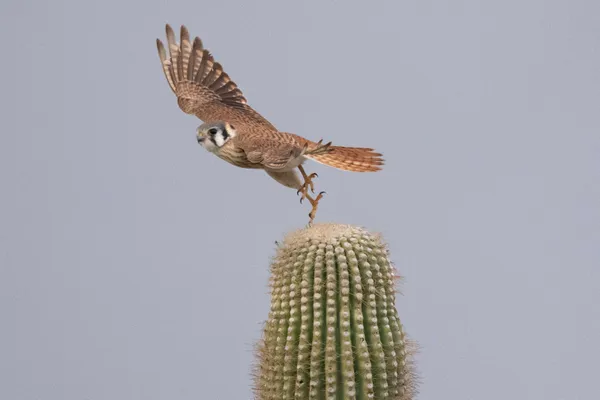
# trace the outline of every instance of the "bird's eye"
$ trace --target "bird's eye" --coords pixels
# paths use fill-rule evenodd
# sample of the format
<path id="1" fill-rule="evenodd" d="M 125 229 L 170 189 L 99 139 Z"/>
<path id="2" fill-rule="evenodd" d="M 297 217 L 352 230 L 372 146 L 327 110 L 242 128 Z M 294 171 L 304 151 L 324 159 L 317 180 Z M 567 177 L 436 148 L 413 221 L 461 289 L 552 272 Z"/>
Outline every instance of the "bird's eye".
<path id="1" fill-rule="evenodd" d="M 230 124 L 231 129 L 235 130 L 235 127 L 234 126 Z"/>
<path id="2" fill-rule="evenodd" d="M 213 128 L 209 129 L 208 133 L 211 135 L 216 135 L 218 133 L 218 129 L 216 128 Z"/>

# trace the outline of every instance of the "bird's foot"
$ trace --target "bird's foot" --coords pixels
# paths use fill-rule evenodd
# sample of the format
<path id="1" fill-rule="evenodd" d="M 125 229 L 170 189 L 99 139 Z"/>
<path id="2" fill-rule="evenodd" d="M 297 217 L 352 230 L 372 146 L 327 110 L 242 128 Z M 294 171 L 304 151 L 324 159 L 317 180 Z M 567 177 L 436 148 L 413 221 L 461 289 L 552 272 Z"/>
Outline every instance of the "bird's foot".
<path id="1" fill-rule="evenodd" d="M 297 190 L 297 195 L 301 193 L 302 193 L 302 196 L 300 200 L 301 204 L 306 197 L 307 199 L 308 191 L 309 187 L 312 193 L 314 193 L 314 186 L 313 179 L 319 176 L 315 173 L 311 173 L 310 175 L 304 176 L 305 180 L 301 187 Z"/>
<path id="2" fill-rule="evenodd" d="M 322 191 L 313 199 L 309 194 L 305 194 L 305 196 L 311 204 L 312 208 L 309 214 L 308 213 L 309 219 L 309 226 L 311 226 L 314 219 L 316 215 L 317 210 L 319 201 L 323 198 L 323 196 L 326 192 Z"/>

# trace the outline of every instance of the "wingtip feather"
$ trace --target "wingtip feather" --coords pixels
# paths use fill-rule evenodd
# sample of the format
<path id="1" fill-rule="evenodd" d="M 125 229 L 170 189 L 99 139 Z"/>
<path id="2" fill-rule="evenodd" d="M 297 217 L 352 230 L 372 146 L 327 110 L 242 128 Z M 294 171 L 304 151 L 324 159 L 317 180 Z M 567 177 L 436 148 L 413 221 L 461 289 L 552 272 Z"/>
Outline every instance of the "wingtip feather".
<path id="1" fill-rule="evenodd" d="M 164 61 L 166 58 L 166 51 L 164 45 L 161 40 L 157 38 L 156 41 L 157 48 L 159 55 L 159 56 L 161 59 L 161 61 Z"/>
<path id="2" fill-rule="evenodd" d="M 189 31 L 188 30 L 185 26 L 186 25 L 181 25 L 180 30 L 180 38 L 182 42 L 184 39 L 189 41 L 190 39 Z"/>

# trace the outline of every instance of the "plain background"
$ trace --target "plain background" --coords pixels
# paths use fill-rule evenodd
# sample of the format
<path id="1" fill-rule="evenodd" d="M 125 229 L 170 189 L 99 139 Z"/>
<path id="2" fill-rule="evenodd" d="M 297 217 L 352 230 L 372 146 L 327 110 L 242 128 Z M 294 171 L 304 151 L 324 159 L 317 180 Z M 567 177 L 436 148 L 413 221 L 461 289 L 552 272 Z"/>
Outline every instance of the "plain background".
<path id="1" fill-rule="evenodd" d="M 423 380 L 420 399 L 597 399 L 600 320 L 600 8 L 598 1 L 330 1 L 3 1 L 0 5 L 2 48 L 0 105 L 2 126 L 0 153 L 0 398 L 7 400 L 133 400 L 250 399 L 252 348 L 269 310 L 268 267 L 277 239 L 307 222 L 308 205 L 300 206 L 295 192 L 277 184 L 261 172 L 236 169 L 204 151 L 195 141 L 195 128 L 202 122 L 181 112 L 164 78 L 155 48 L 155 37 L 164 38 L 164 23 L 185 24 L 193 36 L 199 35 L 257 110 L 283 130 L 344 145 L 372 146 L 384 152 L 388 164 L 377 174 L 353 174 L 310 163 L 309 170 L 318 172 L 317 189 L 327 191 L 317 220 L 356 224 L 384 234 L 404 281 L 397 307 L 410 335 L 421 343 L 418 365 Z"/>

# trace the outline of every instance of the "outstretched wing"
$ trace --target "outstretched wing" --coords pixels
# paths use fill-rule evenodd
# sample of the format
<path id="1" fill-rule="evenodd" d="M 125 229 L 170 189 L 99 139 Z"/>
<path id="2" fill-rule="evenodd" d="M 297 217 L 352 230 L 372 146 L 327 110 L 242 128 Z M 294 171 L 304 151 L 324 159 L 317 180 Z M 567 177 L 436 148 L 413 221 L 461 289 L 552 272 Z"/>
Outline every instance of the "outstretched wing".
<path id="1" fill-rule="evenodd" d="M 169 55 L 161 41 L 157 39 L 158 52 L 166 78 L 171 88 L 177 97 L 179 107 L 186 113 L 195 115 L 204 122 L 222 120 L 233 124 L 237 130 L 246 133 L 270 131 L 276 131 L 275 127 L 257 112 L 249 106 L 242 92 L 223 70 L 222 66 L 214 60 L 209 51 L 203 47 L 202 41 L 197 37 L 191 42 L 188 30 L 185 26 L 181 25 L 180 43 L 176 42 L 175 34 L 167 23 L 166 32 Z"/>

